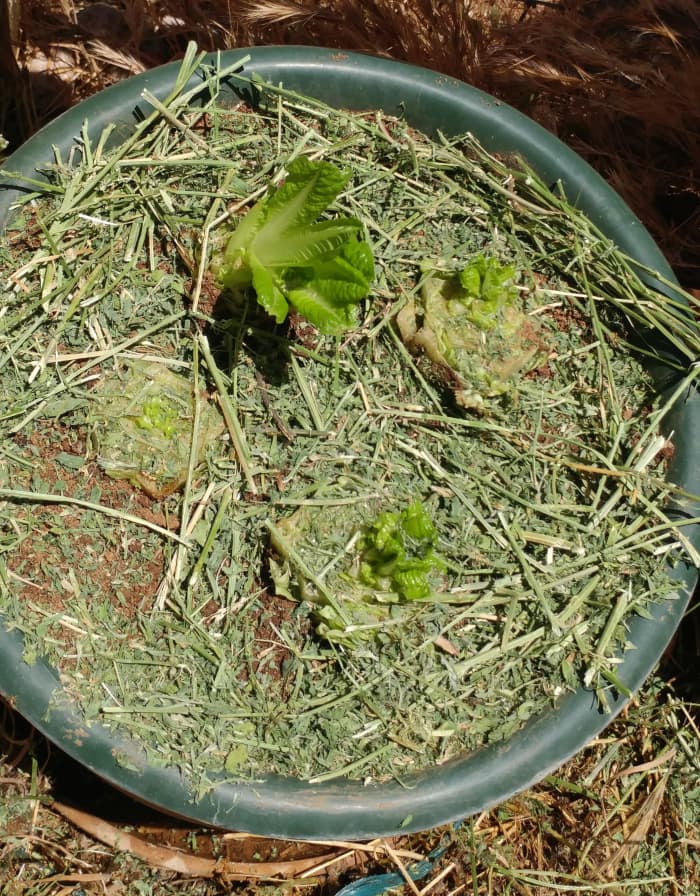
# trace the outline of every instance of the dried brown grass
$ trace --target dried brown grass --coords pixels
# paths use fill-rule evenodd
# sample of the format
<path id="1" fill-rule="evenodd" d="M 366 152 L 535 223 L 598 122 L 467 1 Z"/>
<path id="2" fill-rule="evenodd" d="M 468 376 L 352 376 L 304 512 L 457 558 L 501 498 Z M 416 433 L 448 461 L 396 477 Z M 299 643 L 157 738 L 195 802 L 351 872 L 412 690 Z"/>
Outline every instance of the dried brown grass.
<path id="1" fill-rule="evenodd" d="M 243 18 L 256 33 L 275 31 L 277 36 L 287 42 L 281 28 L 296 28 L 298 38 L 305 43 L 356 50 L 404 60 L 470 81 L 479 80 L 488 55 L 490 29 L 501 13 L 514 7 L 513 2 L 487 3 L 482 0 L 463 0 L 459 3 L 442 0 L 348 0 L 314 3 L 302 2 L 268 2 L 248 4 Z"/>
<path id="2" fill-rule="evenodd" d="M 559 9 L 548 9 L 517 24 L 509 23 L 493 35 L 494 44 L 488 88 L 548 127 L 581 154 L 615 187 L 650 229 L 681 278 L 689 286 L 700 284 L 700 106 L 697 87 L 700 82 L 700 6 L 693 0 L 579 0 Z"/>

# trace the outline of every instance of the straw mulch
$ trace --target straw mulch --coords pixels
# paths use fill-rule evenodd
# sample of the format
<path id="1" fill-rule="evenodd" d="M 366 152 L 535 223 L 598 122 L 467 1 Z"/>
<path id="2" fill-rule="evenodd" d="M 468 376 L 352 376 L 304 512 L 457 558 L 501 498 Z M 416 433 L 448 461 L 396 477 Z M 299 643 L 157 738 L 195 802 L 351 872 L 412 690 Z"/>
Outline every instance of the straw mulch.
<path id="1" fill-rule="evenodd" d="M 686 287 L 700 290 L 700 109 L 696 86 L 700 81 L 700 5 L 692 0 L 513 0 L 450 2 L 446 0 L 306 0 L 248 3 L 231 0 L 115 0 L 91 3 L 80 0 L 4 0 L 0 7 L 0 132 L 15 146 L 55 115 L 110 83 L 179 57 L 190 39 L 207 49 L 270 43 L 304 43 L 376 53 L 431 67 L 479 86 L 532 116 L 580 153 L 609 180 L 648 227 Z M 478 856 L 480 882 L 486 868 L 520 862 L 522 867 L 586 869 L 598 880 L 613 880 L 629 857 L 615 848 L 618 826 L 639 843 L 668 838 L 671 884 L 641 892 L 692 892 L 679 884 L 688 872 L 684 842 L 697 844 L 697 831 L 678 836 L 684 819 L 668 809 L 667 772 L 684 752 L 669 747 L 675 714 L 688 726 L 685 744 L 697 733 L 696 723 L 684 707 L 671 711 L 656 692 L 563 773 L 561 778 L 483 818 L 463 836 L 465 849 L 458 871 L 476 867 L 468 856 L 469 836 Z M 0 783 L 20 797 L 32 795 L 33 817 L 26 841 L 44 858 L 50 852 L 55 867 L 67 869 L 61 892 L 70 892 L 71 874 L 94 875 L 95 892 L 120 875 L 106 868 L 106 852 L 41 807 L 41 795 L 51 791 L 50 783 L 31 774 L 31 736 L 10 734 L 15 756 Z M 523 879 L 493 890 L 487 892 L 544 893 Z M 574 789 L 587 780 L 597 790 L 605 780 L 600 802 Z M 446 893 L 458 878 L 454 869 L 432 893 Z M 642 778 L 643 786 L 629 790 L 626 763 Z M 700 636 L 686 633 L 693 646 L 678 664 L 697 654 Z M 62 854 L 78 843 L 83 866 Z M 0 728 L 18 723 L 6 707 Z M 53 795 L 70 780 L 70 774 L 53 783 Z M 368 867 L 358 852 L 356 877 Z M 618 739 L 619 754 L 609 745 Z"/>

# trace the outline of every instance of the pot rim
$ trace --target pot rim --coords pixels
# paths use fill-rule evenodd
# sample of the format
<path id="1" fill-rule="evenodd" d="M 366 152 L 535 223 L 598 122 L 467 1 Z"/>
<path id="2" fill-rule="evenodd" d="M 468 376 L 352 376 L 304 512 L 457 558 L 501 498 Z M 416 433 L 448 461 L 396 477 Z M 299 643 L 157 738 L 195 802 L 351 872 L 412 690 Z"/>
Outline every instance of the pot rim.
<path id="1" fill-rule="evenodd" d="M 483 811 L 532 785 L 566 761 L 610 723 L 629 701 L 623 694 L 610 693 L 610 713 L 601 713 L 595 693 L 582 689 L 563 698 L 557 710 L 531 720 L 509 740 L 414 775 L 407 786 L 396 781 L 372 785 L 343 780 L 313 785 L 295 779 L 272 777 L 264 781 L 220 783 L 198 800 L 177 768 L 149 765 L 139 744 L 97 723 L 88 726 L 59 687 L 57 673 L 40 658 L 31 667 L 23 662 L 20 635 L 0 626 L 0 693 L 40 731 L 89 770 L 143 802 L 170 813 L 206 825 L 292 839 L 365 839 L 427 829 Z M 297 46 L 235 49 L 205 56 L 204 65 L 225 65 L 250 57 L 240 68 L 243 79 L 254 73 L 265 80 L 348 109 L 378 108 L 390 114 L 403 113 L 410 125 L 427 132 L 455 134 L 470 130 L 491 152 L 519 152 L 548 183 L 561 182 L 568 197 L 632 258 L 661 276 L 646 279 L 662 292 L 674 294 L 675 276 L 647 231 L 623 201 L 587 163 L 547 131 L 505 103 L 462 82 L 421 67 L 364 54 Z M 60 146 L 66 156 L 85 123 L 90 139 L 96 139 L 107 124 L 116 124 L 115 135 L 123 137 L 136 125 L 135 109 L 149 110 L 141 95 L 145 88 L 160 98 L 167 94 L 181 66 L 170 63 L 112 86 L 74 107 L 39 131 L 4 163 L 4 170 L 33 173 L 51 160 L 51 146 Z M 628 638 L 636 649 L 627 651 L 616 672 L 629 691 L 636 691 L 659 659 L 681 619 L 697 580 L 697 571 L 682 563 L 669 572 L 677 587 L 677 598 L 651 607 L 651 619 L 632 618 Z M 670 415 L 677 450 L 671 475 L 691 493 L 700 494 L 700 473 L 691 462 L 692 445 L 700 443 L 700 410 L 694 393 Z M 10 176 L 0 186 L 0 224 L 7 223 L 11 203 L 23 187 Z M 243 89 L 250 82 L 230 80 L 228 90 Z"/>

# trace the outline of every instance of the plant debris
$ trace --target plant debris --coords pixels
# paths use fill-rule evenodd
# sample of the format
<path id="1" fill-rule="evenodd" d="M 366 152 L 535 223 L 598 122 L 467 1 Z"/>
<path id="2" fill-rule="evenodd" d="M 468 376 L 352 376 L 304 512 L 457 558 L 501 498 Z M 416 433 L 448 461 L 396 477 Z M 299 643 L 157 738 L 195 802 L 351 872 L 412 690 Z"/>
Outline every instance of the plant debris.
<path id="1" fill-rule="evenodd" d="M 663 419 L 696 376 L 697 336 L 681 296 L 661 299 L 586 218 L 518 161 L 496 159 L 469 136 L 431 141 L 394 117 L 334 111 L 312 100 L 259 84 L 260 108 L 218 106 L 216 85 L 236 71 L 204 70 L 208 100 L 184 87 L 202 61 L 190 51 L 167 107 L 153 98 L 154 111 L 116 151 L 83 137 L 70 160 L 57 156 L 47 186 L 19 208 L 0 250 L 0 266 L 8 294 L 0 319 L 0 375 L 7 404 L 0 418 L 0 607 L 7 625 L 22 629 L 27 657 L 46 655 L 86 717 L 130 732 L 155 762 L 181 766 L 198 795 L 219 779 L 288 774 L 319 782 L 339 777 L 396 778 L 509 736 L 528 719 L 553 707 L 564 692 L 586 685 L 605 703 L 631 615 L 675 594 L 667 564 L 693 548 L 664 510 L 676 487 L 665 479 Z M 247 300 L 210 288 L 209 263 L 224 230 L 304 156 L 341 165 L 351 173 L 330 211 L 358 220 L 374 259 L 374 282 L 356 328 L 324 335 L 295 313 L 276 323 Z M 157 434 L 164 449 L 186 417 L 176 475 L 141 468 L 116 490 L 103 454 L 89 450 L 105 387 L 141 368 L 187 381 L 187 413 L 166 388 L 140 397 L 137 412 L 119 410 L 135 434 Z M 477 373 L 476 401 L 462 400 L 470 375 L 442 344 L 434 354 L 404 335 L 399 316 L 457 277 L 486 359 L 491 336 L 518 335 L 512 363 L 488 380 Z M 661 400 L 640 359 L 662 353 L 677 380 Z M 161 578 L 134 601 L 134 577 L 155 566 Z M 141 512 L 144 482 L 154 480 L 148 512 Z M 106 572 L 98 562 L 108 549 L 117 560 Z M 497 272 L 498 289 L 484 288 L 488 271 Z"/>
<path id="2" fill-rule="evenodd" d="M 100 377 L 94 388 L 89 438 L 93 446 L 99 466 L 112 478 L 124 479 L 141 488 L 153 498 L 163 498 L 181 488 L 186 481 L 191 460 L 194 467 L 203 461 L 207 444 L 222 434 L 224 427 L 220 415 L 207 403 L 201 401 L 196 440 L 194 444 L 195 401 L 190 381 L 159 363 L 132 361 L 119 370 L 107 373 Z M 83 466 L 83 458 L 75 458 L 78 468 Z"/>

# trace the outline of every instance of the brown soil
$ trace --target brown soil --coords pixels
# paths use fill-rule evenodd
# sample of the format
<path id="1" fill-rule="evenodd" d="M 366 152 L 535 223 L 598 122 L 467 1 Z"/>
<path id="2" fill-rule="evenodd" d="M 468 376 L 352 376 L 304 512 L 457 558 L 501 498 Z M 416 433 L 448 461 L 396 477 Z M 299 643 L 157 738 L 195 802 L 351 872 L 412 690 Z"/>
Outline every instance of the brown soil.
<path id="1" fill-rule="evenodd" d="M 87 595 L 94 592 L 113 596 L 114 611 L 129 619 L 144 605 L 149 605 L 163 574 L 164 557 L 162 549 L 145 561 L 141 551 L 142 545 L 138 538 L 119 548 L 112 538 L 96 529 L 80 532 L 83 509 L 66 504 L 23 504 L 17 508 L 16 524 L 27 531 L 9 559 L 9 570 L 22 581 L 17 594 L 21 600 L 31 601 L 53 612 L 68 612 L 76 596 L 75 584 L 86 589 Z M 65 467 L 59 459 L 62 452 L 76 457 L 85 456 L 85 436 L 82 429 L 56 423 L 46 430 L 34 429 L 28 437 L 19 434 L 15 439 L 17 446 L 30 451 L 43 480 L 53 492 L 72 497 L 84 495 L 97 487 L 103 505 L 135 514 L 163 528 L 177 528 L 177 519 L 166 515 L 150 498 L 127 483 L 109 478 L 94 460 L 86 459 L 85 464 L 76 471 Z M 138 575 L 122 575 L 130 553 L 140 556 Z M 72 584 L 68 577 L 74 569 L 72 558 L 79 554 L 82 581 Z"/>
<path id="2" fill-rule="evenodd" d="M 15 580 L 14 592 L 20 601 L 34 605 L 49 614 L 61 614 L 74 619 L 82 600 L 89 604 L 93 597 L 108 602 L 112 612 L 129 623 L 153 606 L 157 591 L 167 571 L 166 553 L 160 540 L 154 551 L 152 540 L 147 546 L 137 534 L 119 534 L 114 521 L 105 519 L 104 529 L 85 526 L 83 508 L 59 503 L 33 504 L 19 505 L 15 517 L 16 525 L 24 531 L 24 536 L 8 557 L 8 570 Z M 67 469 L 59 460 L 63 453 L 76 457 L 86 456 L 84 429 L 55 422 L 49 426 L 15 438 L 16 447 L 31 454 L 44 482 L 52 493 L 79 498 L 98 488 L 102 505 L 129 513 L 163 528 L 177 531 L 180 521 L 174 506 L 171 514 L 166 513 L 171 502 L 157 502 L 127 481 L 113 479 L 106 475 L 94 459 L 89 459 L 77 470 Z M 297 603 L 264 590 L 264 584 L 257 584 L 265 596 L 255 621 L 257 626 L 251 670 L 256 672 L 263 667 L 267 678 L 278 681 L 284 677 L 284 664 L 290 653 L 280 642 L 277 633 L 290 618 Z M 61 627 L 61 640 L 67 653 L 71 654 L 76 642 L 75 631 L 69 625 Z M 221 609 L 212 600 L 199 610 L 204 623 Z M 241 678 L 247 677 L 248 670 L 241 666 Z"/>

